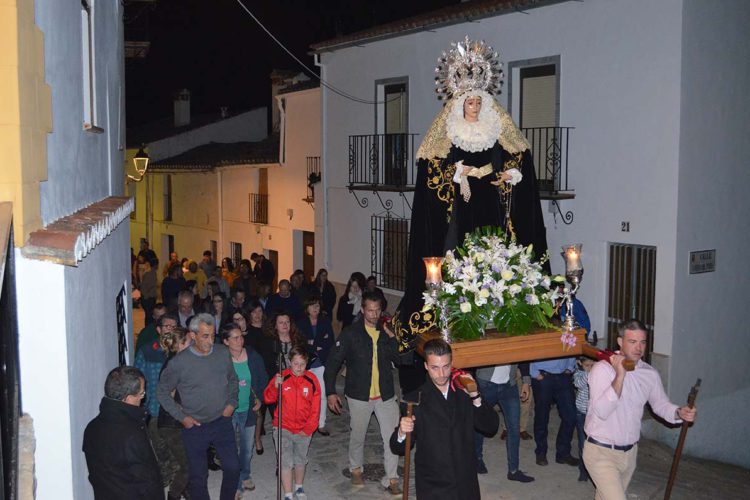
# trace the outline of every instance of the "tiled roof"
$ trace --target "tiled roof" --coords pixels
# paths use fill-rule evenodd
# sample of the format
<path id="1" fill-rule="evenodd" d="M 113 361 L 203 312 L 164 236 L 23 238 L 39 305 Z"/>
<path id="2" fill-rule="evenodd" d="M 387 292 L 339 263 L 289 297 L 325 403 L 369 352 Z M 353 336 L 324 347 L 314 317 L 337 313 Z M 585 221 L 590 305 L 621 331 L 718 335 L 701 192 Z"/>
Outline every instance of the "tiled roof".
<path id="1" fill-rule="evenodd" d="M 239 165 L 279 163 L 279 139 L 277 134 L 262 141 L 252 142 L 217 143 L 213 142 L 196 147 L 178 155 L 155 162 L 149 165 L 149 171 L 160 172 L 179 170 L 210 170 L 217 167 Z"/>
<path id="2" fill-rule="evenodd" d="M 43 229 L 32 232 L 22 250 L 24 257 L 49 261 L 64 265 L 75 266 L 111 233 L 121 222 L 127 218 L 134 208 L 133 198 L 112 196 L 105 198 L 86 207 L 70 215 L 57 220 L 49 224 Z"/>
<path id="3" fill-rule="evenodd" d="M 461 23 L 544 6 L 572 0 L 476 0 L 448 6 L 431 12 L 395 21 L 361 31 L 316 43 L 311 46 L 312 51 L 318 53 L 331 51 L 363 43 L 401 36 L 407 34 Z"/>
<path id="4" fill-rule="evenodd" d="M 317 79 L 311 79 L 296 83 L 287 87 L 283 88 L 278 91 L 277 95 L 281 95 L 319 87 L 321 85 Z"/>
<path id="5" fill-rule="evenodd" d="M 235 117 L 246 112 L 253 111 L 247 109 L 234 111 L 230 108 L 226 117 L 222 117 L 220 111 L 209 113 L 198 114 L 192 115 L 190 124 L 179 127 L 174 127 L 174 117 L 170 116 L 159 120 L 136 127 L 128 128 L 126 132 L 126 143 L 128 148 L 136 148 L 143 144 L 148 144 L 169 137 L 181 134 L 210 124 L 216 122 Z"/>

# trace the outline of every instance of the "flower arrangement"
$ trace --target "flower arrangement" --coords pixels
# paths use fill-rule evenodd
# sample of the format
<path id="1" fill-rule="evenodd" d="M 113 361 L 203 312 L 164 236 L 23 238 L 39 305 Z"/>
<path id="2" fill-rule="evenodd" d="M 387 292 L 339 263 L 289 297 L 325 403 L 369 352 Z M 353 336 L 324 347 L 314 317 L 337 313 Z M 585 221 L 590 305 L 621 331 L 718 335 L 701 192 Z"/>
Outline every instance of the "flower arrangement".
<path id="1" fill-rule="evenodd" d="M 534 327 L 550 328 L 555 302 L 559 296 L 556 285 L 564 282 L 564 277 L 545 275 L 541 266 L 549 257 L 545 254 L 540 261 L 534 261 L 533 246 L 526 247 L 507 240 L 500 228 L 483 227 L 467 235 L 462 247 L 447 252 L 443 266 L 443 284 L 436 294 L 424 293 L 425 306 L 423 311 L 433 310 L 442 328 L 447 328 L 455 339 L 476 339 L 483 335 L 485 328 L 494 328 L 509 335 L 527 334 Z"/>

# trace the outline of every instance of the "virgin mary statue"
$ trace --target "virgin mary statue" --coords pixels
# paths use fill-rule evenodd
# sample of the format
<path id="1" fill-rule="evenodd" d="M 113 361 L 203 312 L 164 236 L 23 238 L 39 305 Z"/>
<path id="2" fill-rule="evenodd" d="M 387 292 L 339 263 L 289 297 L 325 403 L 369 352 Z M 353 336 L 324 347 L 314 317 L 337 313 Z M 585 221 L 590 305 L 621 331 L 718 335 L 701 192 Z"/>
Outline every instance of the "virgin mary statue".
<path id="1" fill-rule="evenodd" d="M 546 235 L 529 143 L 508 114 L 494 99 L 502 83 L 502 72 L 497 53 L 482 41 L 472 41 L 467 37 L 438 59 L 436 82 L 438 95 L 447 102 L 432 123 L 417 152 L 417 174 L 411 222 L 405 294 L 392 320 L 392 325 L 399 339 L 401 352 L 412 350 L 417 334 L 436 328 L 435 319 L 431 312 L 422 312 L 425 275 L 423 257 L 445 255 L 446 251 L 461 246 L 466 234 L 477 228 L 487 226 L 503 227 L 508 237 L 524 245 L 533 244 L 535 256 L 540 257 L 547 251 Z M 401 370 L 401 383 L 404 390 L 417 386 L 423 378 L 422 363 L 416 362 L 412 371 L 407 367 Z"/>

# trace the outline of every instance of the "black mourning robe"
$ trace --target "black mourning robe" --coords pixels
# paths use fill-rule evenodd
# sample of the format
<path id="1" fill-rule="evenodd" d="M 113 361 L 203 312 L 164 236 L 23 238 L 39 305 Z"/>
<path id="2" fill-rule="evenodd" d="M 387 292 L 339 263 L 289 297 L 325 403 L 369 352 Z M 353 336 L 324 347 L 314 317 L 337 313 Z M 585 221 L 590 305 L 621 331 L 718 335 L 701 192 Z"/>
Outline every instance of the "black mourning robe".
<path id="1" fill-rule="evenodd" d="M 483 402 L 480 407 L 475 407 L 467 394 L 462 390 L 449 389 L 447 400 L 429 379 L 420 388 L 422 402 L 412 410 L 416 418 L 411 440 L 412 446 L 416 446 L 415 459 L 415 482 L 417 498 L 433 500 L 472 500 L 481 498 L 477 476 L 477 461 L 475 449 L 475 431 L 490 437 L 497 432 L 499 425 L 499 416 L 490 406 Z M 393 453 L 399 455 L 405 455 L 405 441 L 398 444 L 398 427 L 390 438 L 390 446 Z M 416 402 L 418 397 L 415 392 L 405 398 Z"/>
<path id="2" fill-rule="evenodd" d="M 524 245 L 533 244 L 535 255 L 539 257 L 547 251 L 546 234 L 532 156 L 529 150 L 513 154 L 505 150 L 497 141 L 492 148 L 476 153 L 465 151 L 453 145 L 445 158 L 419 159 L 411 219 L 405 292 L 392 321 L 392 326 L 398 337 L 400 352 L 409 352 L 414 346 L 417 334 L 436 328 L 434 315 L 430 312 L 422 313 L 426 273 L 422 257 L 444 256 L 447 251 L 462 246 L 465 234 L 484 226 L 505 227 L 506 200 L 510 201 L 511 228 L 518 243 Z M 426 380 L 422 360 L 415 354 L 402 357 L 402 363 L 399 369 L 402 392 L 411 392 Z M 455 163 L 462 159 L 464 165 L 479 168 L 491 162 L 494 172 L 482 178 L 468 177 L 471 194 L 469 202 L 465 202 L 460 193 L 460 186 L 452 180 L 455 170 Z M 491 182 L 497 180 L 501 172 L 516 167 L 524 178 L 515 186 L 507 199 Z M 545 272 L 550 271 L 548 262 L 544 264 Z"/>

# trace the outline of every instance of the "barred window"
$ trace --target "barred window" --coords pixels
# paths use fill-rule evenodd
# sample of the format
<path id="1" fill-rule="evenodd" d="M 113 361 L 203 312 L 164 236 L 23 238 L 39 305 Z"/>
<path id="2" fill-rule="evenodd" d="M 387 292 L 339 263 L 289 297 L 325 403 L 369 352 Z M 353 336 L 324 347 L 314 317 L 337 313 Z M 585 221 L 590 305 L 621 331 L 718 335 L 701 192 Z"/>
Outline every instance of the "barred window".
<path id="1" fill-rule="evenodd" d="M 406 283 L 406 268 L 409 233 L 409 219 L 397 217 L 387 214 L 383 216 L 375 215 L 371 216 L 371 274 L 376 277 L 379 284 L 386 288 L 403 291 Z"/>

